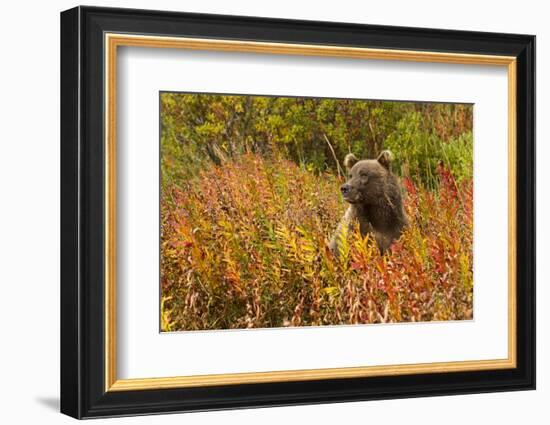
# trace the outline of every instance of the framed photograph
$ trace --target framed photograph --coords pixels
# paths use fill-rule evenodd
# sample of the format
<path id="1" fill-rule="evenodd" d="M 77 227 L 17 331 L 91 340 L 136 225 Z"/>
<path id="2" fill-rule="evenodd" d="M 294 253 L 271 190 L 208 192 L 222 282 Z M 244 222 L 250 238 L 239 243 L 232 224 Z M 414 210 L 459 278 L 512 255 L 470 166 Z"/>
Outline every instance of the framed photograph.
<path id="1" fill-rule="evenodd" d="M 61 13 L 61 412 L 79 418 L 535 389 L 535 36 L 119 9 L 79 7 Z"/>

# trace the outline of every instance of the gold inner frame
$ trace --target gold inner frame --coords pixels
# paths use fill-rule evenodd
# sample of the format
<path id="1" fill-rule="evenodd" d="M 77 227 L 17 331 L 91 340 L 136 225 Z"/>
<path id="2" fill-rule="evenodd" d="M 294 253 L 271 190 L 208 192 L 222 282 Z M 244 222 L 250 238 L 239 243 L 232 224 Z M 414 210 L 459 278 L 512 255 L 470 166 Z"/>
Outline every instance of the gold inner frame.
<path id="1" fill-rule="evenodd" d="M 516 57 L 502 56 L 380 49 L 297 44 L 150 36 L 106 33 L 104 41 L 105 53 L 105 251 L 105 391 L 119 391 L 240 384 L 379 376 L 503 369 L 516 368 L 516 142 Z M 160 378 L 118 379 L 116 371 L 117 354 L 116 295 L 116 146 L 117 50 L 118 46 L 183 49 L 333 57 L 461 64 L 502 66 L 507 67 L 508 77 L 508 357 L 503 359 L 372 366 L 222 374 L 166 377 Z"/>

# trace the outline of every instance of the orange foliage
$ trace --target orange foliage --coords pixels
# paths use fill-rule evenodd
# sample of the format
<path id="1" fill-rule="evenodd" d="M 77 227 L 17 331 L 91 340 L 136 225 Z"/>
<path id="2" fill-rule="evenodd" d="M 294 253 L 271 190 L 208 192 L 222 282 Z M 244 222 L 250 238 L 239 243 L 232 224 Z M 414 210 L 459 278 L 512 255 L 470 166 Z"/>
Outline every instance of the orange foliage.
<path id="1" fill-rule="evenodd" d="M 335 257 L 327 248 L 327 243 L 346 207 L 339 194 L 340 181 L 331 174 L 317 175 L 283 159 L 267 160 L 258 155 L 246 154 L 218 167 L 213 165 L 179 187 L 172 183 L 163 188 L 161 203 L 161 255 L 162 325 L 164 331 L 181 330 L 295 326 L 471 319 L 473 312 L 473 242 L 472 181 L 467 179 L 458 184 L 447 169 L 439 168 L 439 190 L 431 191 L 418 187 L 409 179 L 404 179 L 405 206 L 410 222 L 405 232 L 388 253 L 381 256 L 370 237 L 362 238 L 357 228 L 349 234 L 339 256 Z"/>

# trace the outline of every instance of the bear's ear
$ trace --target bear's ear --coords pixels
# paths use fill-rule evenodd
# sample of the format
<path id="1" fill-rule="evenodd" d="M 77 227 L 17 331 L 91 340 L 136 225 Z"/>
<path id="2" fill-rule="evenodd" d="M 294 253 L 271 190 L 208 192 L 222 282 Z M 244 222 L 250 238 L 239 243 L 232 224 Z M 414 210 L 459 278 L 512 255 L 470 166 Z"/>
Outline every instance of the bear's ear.
<path id="1" fill-rule="evenodd" d="M 391 169 L 391 162 L 393 159 L 393 154 L 388 150 L 383 150 L 379 155 L 377 159 L 379 163 L 389 170 Z"/>
<path id="2" fill-rule="evenodd" d="M 344 160 L 344 165 L 348 171 L 348 173 L 351 169 L 358 161 L 357 157 L 354 154 L 350 153 L 348 154 L 347 154 Z"/>

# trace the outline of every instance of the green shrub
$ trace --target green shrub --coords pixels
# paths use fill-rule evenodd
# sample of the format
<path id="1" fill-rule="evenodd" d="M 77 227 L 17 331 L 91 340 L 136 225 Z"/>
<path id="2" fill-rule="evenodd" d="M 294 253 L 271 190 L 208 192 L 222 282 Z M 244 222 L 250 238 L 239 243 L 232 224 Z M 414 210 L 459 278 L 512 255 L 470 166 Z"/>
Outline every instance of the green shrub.
<path id="1" fill-rule="evenodd" d="M 396 171 L 411 175 L 417 183 L 432 188 L 437 186 L 435 168 L 441 160 L 459 179 L 471 175 L 472 159 L 472 105 L 465 105 L 338 99 L 247 96 L 204 95 L 173 93 L 161 93 L 161 157 L 163 182 L 180 182 L 196 175 L 206 162 L 218 164 L 245 153 L 255 153 L 268 158 L 285 158 L 317 174 L 327 172 L 339 174 L 338 164 L 349 151 L 361 158 L 375 158 L 383 148 L 390 148 L 396 157 Z"/>
<path id="2" fill-rule="evenodd" d="M 384 148 L 391 150 L 394 155 L 394 170 L 403 176 L 411 176 L 417 183 L 422 184 L 430 188 L 438 187 L 438 180 L 437 169 L 439 165 L 443 165 L 450 170 L 457 179 L 471 178 L 473 174 L 473 140 L 471 130 L 446 140 L 423 125 L 423 115 L 418 112 L 412 112 L 401 118 L 397 124 L 396 131 L 389 135 L 384 143 Z"/>

